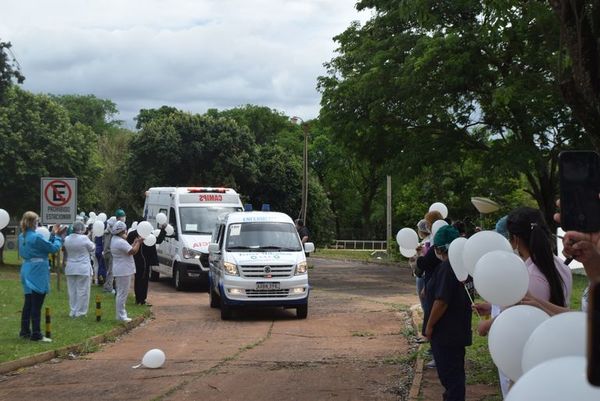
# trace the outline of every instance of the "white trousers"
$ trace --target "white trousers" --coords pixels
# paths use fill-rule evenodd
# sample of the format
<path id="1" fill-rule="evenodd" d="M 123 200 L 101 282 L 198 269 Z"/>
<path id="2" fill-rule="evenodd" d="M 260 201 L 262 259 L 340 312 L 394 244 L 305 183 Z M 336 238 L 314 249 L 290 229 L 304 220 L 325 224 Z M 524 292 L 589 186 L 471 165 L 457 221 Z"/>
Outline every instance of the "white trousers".
<path id="1" fill-rule="evenodd" d="M 125 306 L 127 299 L 131 283 L 132 275 L 126 276 L 115 276 L 116 296 L 115 304 L 116 308 L 116 320 L 122 320 L 128 318 L 127 313 Z"/>
<path id="2" fill-rule="evenodd" d="M 90 296 L 90 291 L 91 279 L 90 275 L 67 275 L 67 284 L 68 290 L 70 311 L 69 316 L 74 317 L 85 316 L 88 312 Z"/>

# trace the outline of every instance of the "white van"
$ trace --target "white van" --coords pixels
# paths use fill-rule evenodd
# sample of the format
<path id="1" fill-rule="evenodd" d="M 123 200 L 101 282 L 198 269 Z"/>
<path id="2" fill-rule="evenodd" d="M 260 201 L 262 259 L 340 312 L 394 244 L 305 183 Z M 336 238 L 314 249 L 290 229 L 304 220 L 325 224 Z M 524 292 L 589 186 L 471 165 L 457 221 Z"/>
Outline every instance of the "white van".
<path id="1" fill-rule="evenodd" d="M 220 216 L 243 210 L 242 204 L 238 194 L 235 190 L 228 188 L 194 187 L 155 187 L 147 190 L 144 208 L 144 218 L 157 229 L 156 215 L 161 212 L 165 214 L 175 231 L 173 235 L 167 236 L 163 242 L 156 247 L 160 266 L 151 266 L 150 279 L 154 281 L 158 280 L 161 275 L 172 278 L 176 289 L 180 291 L 191 284 L 202 284 L 207 287 L 209 266 L 208 261 L 208 247 L 213 230 Z"/>
<path id="2" fill-rule="evenodd" d="M 297 318 L 302 319 L 307 318 L 309 293 L 308 272 L 305 252 L 314 252 L 314 244 L 306 243 L 303 247 L 292 219 L 284 213 L 272 212 L 242 212 L 227 214 L 215 228 L 209 249 L 209 261 L 210 265 L 209 282 L 210 306 L 221 308 L 221 318 L 224 320 L 232 318 L 232 309 L 245 306 L 277 306 L 296 309 Z"/>

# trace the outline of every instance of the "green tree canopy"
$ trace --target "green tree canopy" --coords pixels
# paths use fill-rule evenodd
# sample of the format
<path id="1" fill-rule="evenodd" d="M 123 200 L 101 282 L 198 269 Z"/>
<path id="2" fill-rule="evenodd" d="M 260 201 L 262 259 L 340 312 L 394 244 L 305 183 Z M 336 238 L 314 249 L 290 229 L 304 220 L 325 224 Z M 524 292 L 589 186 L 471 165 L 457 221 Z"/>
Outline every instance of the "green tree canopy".
<path id="1" fill-rule="evenodd" d="M 561 58 L 558 27 L 548 5 L 538 2 L 491 1 L 465 0 L 454 2 L 403 1 L 365 0 L 358 3 L 358 9 L 374 8 L 374 16 L 362 27 L 356 22 L 335 39 L 339 44 L 339 55 L 326 64 L 329 73 L 318 80 L 323 94 L 321 116 L 348 148 L 376 163 L 392 159 L 406 173 L 416 177 L 425 166 L 446 166 L 449 160 L 463 160 L 475 151 L 486 154 L 484 168 L 502 174 L 525 174 L 530 191 L 550 221 L 556 192 L 556 156 L 562 148 L 587 144 L 582 131 L 561 99 L 557 77 Z"/>
<path id="2" fill-rule="evenodd" d="M 78 123 L 71 125 L 66 111 L 48 96 L 32 94 L 13 86 L 7 92 L 7 101 L 0 109 L 0 168 L 3 178 L 0 183 L 0 205 L 17 216 L 27 210 L 40 210 L 40 177 L 48 176 L 55 177 L 78 177 L 78 203 L 83 209 L 96 202 L 96 195 L 92 190 L 95 176 L 99 173 L 98 158 L 96 152 L 96 136 L 90 128 Z"/>
<path id="3" fill-rule="evenodd" d="M 25 78 L 21 73 L 18 63 L 10 50 L 12 46 L 10 42 L 4 42 L 0 39 L 0 104 L 4 103 L 6 91 L 12 84 L 13 80 L 16 80 L 19 84 L 24 82 Z"/>

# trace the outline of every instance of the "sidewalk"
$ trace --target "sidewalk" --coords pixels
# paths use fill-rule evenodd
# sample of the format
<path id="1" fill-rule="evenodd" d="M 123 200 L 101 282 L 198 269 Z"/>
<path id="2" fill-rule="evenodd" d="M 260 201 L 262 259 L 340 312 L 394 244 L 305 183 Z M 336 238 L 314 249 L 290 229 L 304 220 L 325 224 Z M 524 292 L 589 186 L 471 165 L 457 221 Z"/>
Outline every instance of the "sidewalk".
<path id="1" fill-rule="evenodd" d="M 438 378 L 436 368 L 427 368 L 426 365 L 430 360 L 426 358 L 422 359 L 423 352 L 419 352 L 415 365 L 415 369 L 413 381 L 408 397 L 408 401 L 434 401 L 443 400 L 444 389 Z M 466 391 L 466 401 L 501 401 L 500 389 L 495 386 L 491 386 L 483 384 L 467 384 Z M 422 319 L 422 311 L 420 305 L 414 305 L 410 308 L 414 326 L 417 330 L 420 330 Z M 419 351 L 430 348 L 428 343 L 420 344 Z M 469 376 L 469 368 L 467 364 L 466 375 Z"/>

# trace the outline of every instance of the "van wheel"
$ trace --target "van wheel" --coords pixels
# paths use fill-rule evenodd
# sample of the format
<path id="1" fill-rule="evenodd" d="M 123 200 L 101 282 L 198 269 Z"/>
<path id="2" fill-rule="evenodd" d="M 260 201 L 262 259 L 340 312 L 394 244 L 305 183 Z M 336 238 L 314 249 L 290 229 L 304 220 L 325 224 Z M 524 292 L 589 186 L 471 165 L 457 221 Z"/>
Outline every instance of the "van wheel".
<path id="1" fill-rule="evenodd" d="M 150 272 L 149 280 L 154 282 L 159 281 L 160 275 L 160 273 L 155 271 L 151 269 Z"/>
<path id="2" fill-rule="evenodd" d="M 304 304 L 306 305 L 302 305 L 296 308 L 296 314 L 298 319 L 305 319 L 307 318 L 308 310 L 308 304 Z"/>
<path id="3" fill-rule="evenodd" d="M 181 269 L 176 263 L 173 268 L 173 278 L 174 286 L 177 291 L 182 291 L 184 288 L 184 284 L 182 280 L 181 271 Z"/>
<path id="4" fill-rule="evenodd" d="M 216 308 L 220 306 L 219 299 L 218 295 L 216 293 L 212 287 L 212 284 L 209 289 L 209 293 L 210 307 L 212 308 Z"/>
<path id="5" fill-rule="evenodd" d="M 223 320 L 230 320 L 232 317 L 232 310 L 229 306 L 225 304 L 223 295 L 219 297 L 220 302 L 221 318 Z"/>

